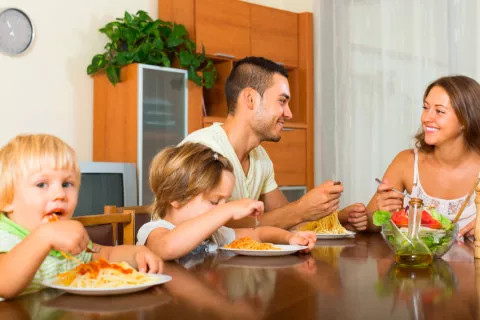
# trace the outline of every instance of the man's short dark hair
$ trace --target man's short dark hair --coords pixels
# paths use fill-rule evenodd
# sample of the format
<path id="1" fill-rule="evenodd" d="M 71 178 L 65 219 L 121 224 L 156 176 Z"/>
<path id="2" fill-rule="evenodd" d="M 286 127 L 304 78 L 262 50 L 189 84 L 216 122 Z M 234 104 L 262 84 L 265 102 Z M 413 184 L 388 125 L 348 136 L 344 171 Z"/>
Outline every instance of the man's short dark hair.
<path id="1" fill-rule="evenodd" d="M 233 115 L 235 112 L 237 100 L 241 91 L 246 88 L 251 88 L 256 90 L 263 97 L 264 92 L 273 84 L 273 75 L 276 73 L 288 78 L 287 70 L 282 66 L 270 60 L 260 57 L 246 57 L 236 62 L 225 83 L 225 92 L 227 103 L 228 113 Z"/>

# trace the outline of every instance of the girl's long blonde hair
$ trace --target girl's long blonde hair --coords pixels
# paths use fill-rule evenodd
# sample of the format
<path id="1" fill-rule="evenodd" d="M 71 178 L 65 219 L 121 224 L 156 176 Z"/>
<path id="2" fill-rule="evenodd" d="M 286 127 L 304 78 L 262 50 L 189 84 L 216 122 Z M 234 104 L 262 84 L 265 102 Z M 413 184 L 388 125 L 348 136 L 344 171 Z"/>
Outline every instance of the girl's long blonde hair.
<path id="1" fill-rule="evenodd" d="M 177 201 L 180 205 L 184 205 L 197 196 L 201 194 L 207 194 L 217 187 L 221 180 L 222 171 L 226 170 L 233 173 L 233 167 L 228 159 L 202 144 L 189 142 L 179 146 L 173 146 L 165 148 L 155 156 L 151 163 L 149 177 L 150 187 L 154 195 L 154 200 L 152 210 L 152 219 L 157 220 L 165 217 L 166 211 L 171 202 Z"/>

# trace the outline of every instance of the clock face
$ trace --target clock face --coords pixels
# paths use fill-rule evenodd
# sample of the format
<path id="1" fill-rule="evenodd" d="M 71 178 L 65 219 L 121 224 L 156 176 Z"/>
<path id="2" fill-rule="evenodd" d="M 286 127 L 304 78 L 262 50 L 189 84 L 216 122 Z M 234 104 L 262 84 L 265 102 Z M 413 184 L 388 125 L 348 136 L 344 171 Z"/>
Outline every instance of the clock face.
<path id="1" fill-rule="evenodd" d="M 33 26 L 30 20 L 26 14 L 20 10 L 12 8 L 9 8 L 0 12 L 0 51 L 9 54 L 19 54 L 25 51 L 32 43 L 34 35 Z"/>

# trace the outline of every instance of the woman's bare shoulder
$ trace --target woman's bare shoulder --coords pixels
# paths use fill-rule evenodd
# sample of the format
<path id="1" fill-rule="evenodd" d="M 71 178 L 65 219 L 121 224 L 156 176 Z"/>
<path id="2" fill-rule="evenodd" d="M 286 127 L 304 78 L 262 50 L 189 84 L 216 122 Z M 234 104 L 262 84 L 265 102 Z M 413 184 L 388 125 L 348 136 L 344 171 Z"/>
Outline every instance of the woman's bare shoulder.
<path id="1" fill-rule="evenodd" d="M 408 149 L 400 152 L 399 152 L 393 160 L 391 165 L 397 167 L 406 167 L 411 168 L 414 162 L 414 150 L 412 149 Z"/>

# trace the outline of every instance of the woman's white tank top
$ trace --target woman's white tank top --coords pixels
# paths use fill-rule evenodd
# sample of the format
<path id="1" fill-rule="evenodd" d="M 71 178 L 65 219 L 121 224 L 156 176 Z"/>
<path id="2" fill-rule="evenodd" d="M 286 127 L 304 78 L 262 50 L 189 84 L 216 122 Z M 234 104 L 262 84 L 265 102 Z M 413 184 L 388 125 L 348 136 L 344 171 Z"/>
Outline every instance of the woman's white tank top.
<path id="1" fill-rule="evenodd" d="M 415 197 L 422 199 L 425 207 L 432 207 L 436 209 L 436 211 L 445 216 L 450 220 L 454 219 L 462 204 L 467 195 L 457 199 L 447 200 L 437 198 L 429 196 L 424 190 L 419 179 L 418 166 L 418 150 L 414 148 L 414 177 L 412 190 L 411 194 L 406 196 L 404 200 L 404 206 L 407 206 L 411 198 Z M 460 229 L 473 220 L 476 215 L 476 207 L 474 202 L 475 196 L 475 192 L 471 197 L 466 207 L 458 221 Z"/>

